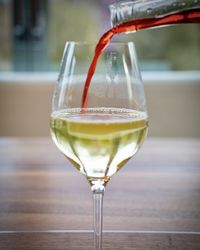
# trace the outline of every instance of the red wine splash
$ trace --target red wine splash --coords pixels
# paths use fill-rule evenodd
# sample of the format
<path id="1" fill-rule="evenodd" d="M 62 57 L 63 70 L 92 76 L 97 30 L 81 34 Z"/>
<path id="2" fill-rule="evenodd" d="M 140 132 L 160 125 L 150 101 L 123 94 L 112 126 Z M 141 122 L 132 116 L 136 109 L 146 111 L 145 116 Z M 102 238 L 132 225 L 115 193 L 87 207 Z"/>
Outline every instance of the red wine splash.
<path id="1" fill-rule="evenodd" d="M 98 60 L 100 56 L 103 51 L 109 44 L 112 38 L 115 34 L 118 34 L 127 32 L 131 32 L 140 30 L 159 26 L 175 24 L 186 23 L 200 23 L 200 8 L 194 8 L 196 9 L 192 9 L 179 12 L 171 14 L 164 16 L 154 18 L 150 18 L 138 19 L 126 22 L 113 27 L 105 33 L 103 35 L 100 39 L 97 45 L 96 44 L 95 53 L 92 62 L 89 68 L 86 80 L 82 97 L 82 108 L 85 108 L 87 105 L 87 99 L 88 91 L 90 84 L 92 78 L 95 71 Z"/>

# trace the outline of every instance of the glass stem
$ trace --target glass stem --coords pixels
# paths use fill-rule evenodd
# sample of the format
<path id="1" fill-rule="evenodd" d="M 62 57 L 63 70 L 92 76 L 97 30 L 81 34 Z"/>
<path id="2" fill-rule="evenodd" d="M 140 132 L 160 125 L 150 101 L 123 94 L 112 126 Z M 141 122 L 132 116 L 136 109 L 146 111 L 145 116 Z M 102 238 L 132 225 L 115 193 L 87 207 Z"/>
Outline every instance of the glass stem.
<path id="1" fill-rule="evenodd" d="M 105 190 L 104 186 L 100 185 L 96 185 L 92 186 L 93 197 L 94 211 L 94 236 L 95 250 L 102 250 L 102 234 L 103 216 L 103 202 L 104 190 Z"/>

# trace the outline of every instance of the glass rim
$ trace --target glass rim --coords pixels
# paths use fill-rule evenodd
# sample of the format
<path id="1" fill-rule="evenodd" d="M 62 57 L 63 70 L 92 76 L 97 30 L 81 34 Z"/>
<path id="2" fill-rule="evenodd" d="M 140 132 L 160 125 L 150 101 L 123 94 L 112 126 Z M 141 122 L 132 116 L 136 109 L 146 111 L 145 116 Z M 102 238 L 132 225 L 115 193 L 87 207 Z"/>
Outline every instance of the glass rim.
<path id="1" fill-rule="evenodd" d="M 65 45 L 69 44 L 82 45 L 94 45 L 96 46 L 98 42 L 99 41 L 76 41 L 68 40 L 70 41 L 67 41 L 66 40 Z M 111 41 L 108 45 L 108 46 L 111 45 L 117 45 L 121 46 L 124 45 L 133 44 L 134 46 L 134 42 L 132 41 L 125 42 L 117 41 Z"/>

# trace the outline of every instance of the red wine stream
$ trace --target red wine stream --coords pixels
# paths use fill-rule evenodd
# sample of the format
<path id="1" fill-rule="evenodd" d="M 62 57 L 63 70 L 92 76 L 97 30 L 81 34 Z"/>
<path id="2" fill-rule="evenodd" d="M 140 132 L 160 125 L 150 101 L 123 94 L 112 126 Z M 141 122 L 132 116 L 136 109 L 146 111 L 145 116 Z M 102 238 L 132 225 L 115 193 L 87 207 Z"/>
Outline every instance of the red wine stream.
<path id="1" fill-rule="evenodd" d="M 152 18 L 137 19 L 120 24 L 112 28 L 105 33 L 103 35 L 100 39 L 97 45 L 96 44 L 95 53 L 92 62 L 89 68 L 86 80 L 82 97 L 82 108 L 85 108 L 87 105 L 87 97 L 90 84 L 92 78 L 95 71 L 98 60 L 100 56 L 103 51 L 109 44 L 112 38 L 115 34 L 118 34 L 128 32 L 132 32 L 140 30 L 159 26 L 175 24 L 186 23 L 200 23 L 200 8 L 194 8 L 196 9 L 192 9 L 179 12 L 160 17 Z"/>

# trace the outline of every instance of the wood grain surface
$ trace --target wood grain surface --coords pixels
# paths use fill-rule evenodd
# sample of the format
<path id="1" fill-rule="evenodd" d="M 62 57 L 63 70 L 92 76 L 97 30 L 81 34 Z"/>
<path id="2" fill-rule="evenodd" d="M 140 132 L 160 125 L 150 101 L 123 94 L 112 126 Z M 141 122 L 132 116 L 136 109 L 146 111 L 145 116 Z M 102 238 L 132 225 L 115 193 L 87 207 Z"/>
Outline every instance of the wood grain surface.
<path id="1" fill-rule="evenodd" d="M 122 170 L 113 177 L 107 187 L 104 200 L 104 249 L 128 249 L 147 250 L 170 249 L 193 250 L 200 249 L 200 140 L 178 139 L 148 139 L 142 148 L 136 155 Z M 92 224 L 92 197 L 89 186 L 84 176 L 80 175 L 76 170 L 57 149 L 50 139 L 32 139 L 0 138 L 0 249 L 12 250 L 63 249 L 93 249 Z"/>

